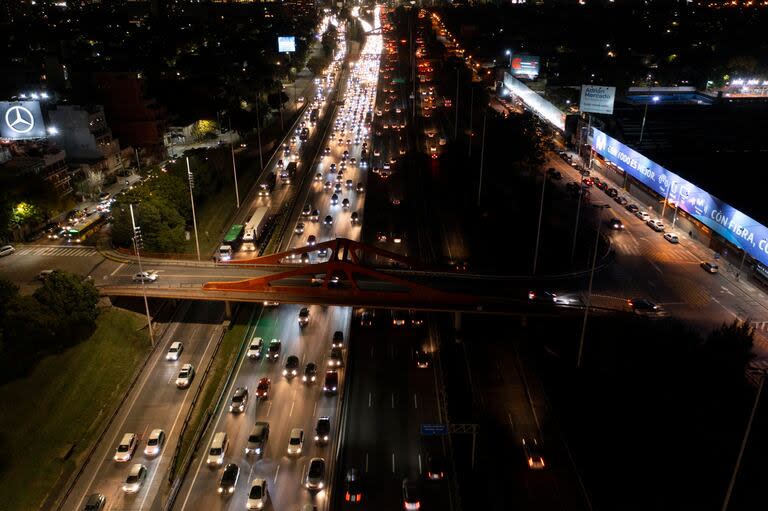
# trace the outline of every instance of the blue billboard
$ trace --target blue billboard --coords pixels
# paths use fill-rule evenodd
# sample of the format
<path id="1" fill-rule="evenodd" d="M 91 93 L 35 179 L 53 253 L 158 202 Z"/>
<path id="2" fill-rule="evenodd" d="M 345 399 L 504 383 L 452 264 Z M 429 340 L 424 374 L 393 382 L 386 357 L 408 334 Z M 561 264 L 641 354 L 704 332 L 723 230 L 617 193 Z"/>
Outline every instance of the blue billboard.
<path id="1" fill-rule="evenodd" d="M 593 127 L 593 150 L 606 160 L 612 162 L 628 174 L 663 197 L 676 204 L 690 215 L 736 246 L 747 252 L 750 256 L 768 266 L 768 228 L 733 207 L 674 173 L 668 170 L 601 131 Z"/>

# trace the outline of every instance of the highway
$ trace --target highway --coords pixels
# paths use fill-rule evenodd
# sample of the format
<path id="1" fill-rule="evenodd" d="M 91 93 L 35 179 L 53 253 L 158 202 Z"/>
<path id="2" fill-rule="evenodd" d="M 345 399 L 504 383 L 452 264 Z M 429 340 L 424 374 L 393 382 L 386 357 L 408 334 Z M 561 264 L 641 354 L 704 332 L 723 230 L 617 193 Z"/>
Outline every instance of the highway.
<path id="1" fill-rule="evenodd" d="M 124 510 L 149 509 L 166 479 L 165 474 L 173 456 L 182 423 L 200 379 L 194 379 L 190 387 L 185 389 L 176 388 L 175 381 L 183 364 L 189 363 L 201 370 L 211 357 L 216 343 L 222 332 L 223 306 L 209 303 L 185 303 L 178 311 L 162 337 L 158 341 L 158 347 L 152 354 L 137 383 L 131 390 L 92 456 L 86 459 L 82 471 L 63 504 L 62 509 L 81 510 L 86 497 L 93 493 L 103 493 L 107 499 L 107 509 Z M 121 488 L 133 463 L 141 463 L 147 467 L 148 475 L 145 484 L 138 493 L 130 495 L 124 494 Z M 117 462 L 112 458 L 124 433 L 136 433 L 140 438 L 131 462 Z M 160 453 L 154 456 L 144 455 L 148 434 L 155 428 L 164 429 L 167 441 Z M 167 361 L 164 356 L 173 341 L 181 341 L 185 347 L 178 361 Z M 113 403 L 102 403 L 108 410 Z"/>
<path id="2" fill-rule="evenodd" d="M 266 479 L 270 504 L 274 509 L 296 509 L 307 503 L 327 510 L 338 444 L 339 402 L 345 389 L 345 371 L 343 363 L 339 370 L 339 394 L 327 395 L 322 390 L 334 331 L 343 331 L 346 346 L 350 341 L 351 308 L 309 305 L 310 323 L 302 329 L 297 320 L 300 305 L 284 305 L 263 309 L 248 335 L 262 337 L 268 344 L 272 338 L 283 341 L 278 361 L 240 359 L 230 385 L 226 391 L 230 396 L 234 388 L 248 386 L 250 393 L 250 402 L 245 413 L 234 415 L 225 406 L 220 408 L 175 501 L 175 509 L 244 509 L 252 480 L 256 477 Z M 347 162 L 337 204 L 330 204 L 331 192 L 324 189 L 325 180 L 335 183 L 336 173 L 330 174 L 330 163 L 341 166 L 343 151 L 349 151 L 348 160 L 354 158 L 360 161 L 360 152 L 367 137 L 363 132 L 360 144 L 346 144 L 347 138 L 354 139 L 351 124 L 368 110 L 373 101 L 380 51 L 380 36 L 368 37 L 359 59 L 351 63 L 349 77 L 342 89 L 345 98 L 333 111 L 334 119 L 317 159 L 311 162 L 310 179 L 305 180 L 306 188 L 300 192 L 285 248 L 303 246 L 311 234 L 319 243 L 340 236 L 359 239 L 360 227 L 350 221 L 351 213 L 358 210 L 362 221 L 367 170 Z M 221 497 L 216 491 L 223 469 L 207 467 L 205 453 L 214 435 L 219 430 L 227 433 L 230 445 L 225 462 L 239 464 L 241 476 L 232 496 Z M 318 365 L 318 381 L 313 384 L 304 384 L 299 377 L 288 379 L 282 375 L 283 364 L 289 355 L 296 355 L 300 361 L 300 373 L 309 361 Z M 254 420 L 270 423 L 269 438 L 263 456 L 245 455 L 244 450 Z M 304 489 L 302 483 L 309 459 L 320 456 L 326 460 L 325 488 L 317 492 Z M 313 440 L 316 421 L 321 416 L 331 417 L 331 441 L 326 445 L 316 445 Z M 301 455 L 287 455 L 288 439 L 292 428 L 302 428 L 306 437 Z M 265 377 L 272 381 L 269 398 L 256 402 L 255 391 L 259 380 Z M 319 210 L 319 220 L 314 222 L 302 212 L 304 202 Z M 346 179 L 363 184 L 363 191 L 346 190 Z M 305 225 L 302 234 L 293 234 L 299 221 Z M 350 199 L 350 208 L 343 209 L 340 202 L 345 198 Z M 327 215 L 332 215 L 333 223 L 327 226 L 323 221 Z M 316 172 L 321 173 L 321 180 L 313 179 Z M 313 263 L 319 258 L 316 253 L 311 256 Z M 325 154 L 324 147 L 329 147 L 329 154 Z"/>

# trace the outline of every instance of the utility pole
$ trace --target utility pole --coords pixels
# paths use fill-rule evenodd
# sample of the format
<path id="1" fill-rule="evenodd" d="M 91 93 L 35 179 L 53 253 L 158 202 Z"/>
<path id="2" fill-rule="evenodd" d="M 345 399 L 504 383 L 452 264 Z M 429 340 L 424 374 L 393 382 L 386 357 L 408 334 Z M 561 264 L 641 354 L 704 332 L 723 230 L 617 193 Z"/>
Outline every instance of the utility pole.
<path id="1" fill-rule="evenodd" d="M 237 176 L 235 156 L 231 134 L 231 116 L 229 117 L 230 137 L 230 144 L 232 160 L 234 180 L 234 184 L 236 196 L 236 203 L 238 210 L 240 206 L 239 190 Z"/>
<path id="2" fill-rule="evenodd" d="M 459 95 L 459 69 L 457 66 L 456 73 L 456 100 L 454 105 L 455 111 L 455 117 L 454 136 L 454 140 L 456 140 L 458 135 L 458 109 L 459 101 L 458 103 Z"/>
<path id="3" fill-rule="evenodd" d="M 541 226 L 543 213 L 543 205 L 545 193 L 545 188 L 547 180 L 546 174 L 544 174 L 543 179 L 541 198 L 536 240 L 532 274 L 535 275 L 536 274 L 538 253 L 539 247 Z"/>
<path id="4" fill-rule="evenodd" d="M 194 181 L 194 177 L 190 169 L 189 157 L 186 157 L 186 163 L 187 167 L 189 188 L 191 205 L 192 210 L 193 224 L 195 237 L 196 249 L 198 262 L 201 260 L 199 244 L 198 233 L 196 221 L 196 216 L 193 192 Z"/>
<path id="5" fill-rule="evenodd" d="M 579 182 L 579 191 L 577 201 L 576 219 L 575 223 L 571 254 L 570 261 L 572 265 L 575 253 L 576 243 L 579 224 L 581 203 L 583 196 L 583 189 L 582 184 L 583 183 Z"/>
<path id="6" fill-rule="evenodd" d="M 485 141 L 486 129 L 487 105 L 485 111 L 484 109 L 483 124 L 482 139 L 481 148 L 479 181 L 478 194 L 478 199 L 477 204 L 479 209 L 481 202 L 481 194 L 483 174 L 484 154 Z"/>
<path id="7" fill-rule="evenodd" d="M 133 204 L 129 204 L 130 213 L 132 222 L 134 247 L 138 260 L 139 272 L 141 275 L 141 282 L 143 298 L 145 306 L 145 309 L 151 346 L 154 347 L 154 337 L 152 329 L 151 319 L 146 292 L 144 277 L 140 255 L 140 249 L 143 245 L 140 227 L 136 225 L 133 208 Z"/>
<path id="8" fill-rule="evenodd" d="M 470 86 L 471 92 L 470 110 L 469 131 L 469 142 L 468 157 L 471 158 L 472 147 L 473 113 L 474 91 L 474 87 Z"/>
<path id="9" fill-rule="evenodd" d="M 141 168 L 140 165 L 140 161 L 138 148 L 134 147 L 136 157 L 137 165 L 137 173 L 140 173 Z"/>
<path id="10" fill-rule="evenodd" d="M 589 309 L 591 304 L 591 296 L 597 256 L 598 247 L 599 245 L 601 221 L 599 219 L 596 233 L 595 244 L 593 254 L 592 263 L 585 306 L 578 353 L 577 360 L 577 368 L 580 368 L 582 357 Z"/>
<path id="11" fill-rule="evenodd" d="M 260 91 L 256 103 L 256 116 L 257 134 L 259 154 L 260 168 L 260 172 L 264 168 L 262 152 L 261 136 L 260 125 L 260 117 L 259 106 L 261 95 Z"/>

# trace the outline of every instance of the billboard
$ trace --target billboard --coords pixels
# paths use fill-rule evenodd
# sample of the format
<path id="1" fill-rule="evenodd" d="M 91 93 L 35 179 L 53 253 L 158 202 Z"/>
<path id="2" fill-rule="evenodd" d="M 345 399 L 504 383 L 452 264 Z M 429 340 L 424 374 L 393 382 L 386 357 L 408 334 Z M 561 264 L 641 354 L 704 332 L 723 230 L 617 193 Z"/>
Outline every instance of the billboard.
<path id="1" fill-rule="evenodd" d="M 680 208 L 734 245 L 744 250 L 752 257 L 763 264 L 768 266 L 768 228 L 733 207 L 674 173 L 668 170 L 594 127 L 593 149 L 605 159 L 613 163 L 662 197 L 666 197 Z"/>
<path id="2" fill-rule="evenodd" d="M 605 114 L 612 114 L 614 104 L 616 88 L 614 87 L 591 85 L 582 85 L 581 89 L 580 108 L 581 112 L 585 112 Z"/>
<path id="3" fill-rule="evenodd" d="M 46 136 L 46 130 L 39 103 L 38 101 L 20 101 L 18 102 L 0 102 L 0 138 L 15 140 L 42 138 Z"/>
<path id="4" fill-rule="evenodd" d="M 533 79 L 537 77 L 539 73 L 540 61 L 538 56 L 521 55 L 511 57 L 511 72 L 513 76 Z"/>
<path id="5" fill-rule="evenodd" d="M 565 131 L 565 114 L 552 104 L 534 91 L 508 73 L 504 73 L 504 77 L 503 84 L 511 93 L 515 95 L 534 113 L 562 131 Z"/>
<path id="6" fill-rule="evenodd" d="M 280 53 L 287 52 L 296 52 L 295 43 L 295 36 L 278 36 L 278 50 Z"/>

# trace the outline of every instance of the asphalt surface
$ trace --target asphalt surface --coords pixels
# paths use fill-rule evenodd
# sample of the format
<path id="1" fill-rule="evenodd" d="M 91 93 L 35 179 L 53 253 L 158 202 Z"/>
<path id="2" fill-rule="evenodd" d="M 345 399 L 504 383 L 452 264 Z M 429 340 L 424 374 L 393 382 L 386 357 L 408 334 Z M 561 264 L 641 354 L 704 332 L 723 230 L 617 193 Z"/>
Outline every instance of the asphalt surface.
<path id="1" fill-rule="evenodd" d="M 107 499 L 107 509 L 122 510 L 149 509 L 165 480 L 165 475 L 174 452 L 182 423 L 200 379 L 196 377 L 189 388 L 180 389 L 174 384 L 182 364 L 189 363 L 201 371 L 212 355 L 215 344 L 222 332 L 223 306 L 219 304 L 201 303 L 187 303 L 181 307 L 158 343 L 137 383 L 131 390 L 92 456 L 86 460 L 82 473 L 63 504 L 64 510 L 81 510 L 86 497 L 93 493 L 103 493 Z M 138 493 L 130 495 L 124 494 L 121 488 L 133 463 L 141 463 L 149 469 L 146 481 Z M 136 433 L 141 437 L 131 462 L 114 462 L 115 450 L 124 433 Z M 149 433 L 156 428 L 165 430 L 167 441 L 161 452 L 154 456 L 145 456 L 144 451 Z M 184 349 L 178 361 L 167 361 L 164 356 L 173 341 L 182 341 Z"/>

